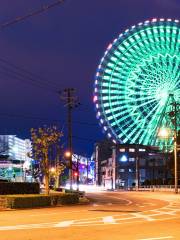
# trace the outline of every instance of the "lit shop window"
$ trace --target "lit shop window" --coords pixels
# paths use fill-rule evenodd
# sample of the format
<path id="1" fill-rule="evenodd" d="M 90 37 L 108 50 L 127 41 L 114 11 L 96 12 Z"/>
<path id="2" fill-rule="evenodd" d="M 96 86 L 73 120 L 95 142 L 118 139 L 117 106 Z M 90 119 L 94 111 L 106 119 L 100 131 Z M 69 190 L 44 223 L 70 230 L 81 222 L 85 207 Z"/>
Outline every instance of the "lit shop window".
<path id="1" fill-rule="evenodd" d="M 135 152 L 135 149 L 133 148 L 129 148 L 129 152 Z"/>
<path id="2" fill-rule="evenodd" d="M 120 148 L 119 151 L 121 152 L 125 152 L 125 148 Z"/>
<path id="3" fill-rule="evenodd" d="M 140 147 L 139 152 L 145 152 L 147 150 L 145 149 L 141 149 Z"/>
<path id="4" fill-rule="evenodd" d="M 135 160 L 135 158 L 129 158 L 129 162 L 134 162 Z"/>

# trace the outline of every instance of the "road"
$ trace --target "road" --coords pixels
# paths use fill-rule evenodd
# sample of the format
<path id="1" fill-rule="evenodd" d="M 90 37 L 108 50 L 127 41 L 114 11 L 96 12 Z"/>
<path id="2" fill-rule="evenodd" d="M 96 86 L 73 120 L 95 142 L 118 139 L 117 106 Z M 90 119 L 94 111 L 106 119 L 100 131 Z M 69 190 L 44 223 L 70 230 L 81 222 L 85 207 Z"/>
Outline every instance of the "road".
<path id="1" fill-rule="evenodd" d="M 89 193 L 88 196 L 91 200 L 90 204 L 74 206 L 25 210 L 20 210 L 0 211 L 0 240 L 82 240 L 142 240 L 175 239 L 180 240 L 180 195 L 176 195 L 172 193 L 138 192 L 102 192 L 100 193 Z"/>

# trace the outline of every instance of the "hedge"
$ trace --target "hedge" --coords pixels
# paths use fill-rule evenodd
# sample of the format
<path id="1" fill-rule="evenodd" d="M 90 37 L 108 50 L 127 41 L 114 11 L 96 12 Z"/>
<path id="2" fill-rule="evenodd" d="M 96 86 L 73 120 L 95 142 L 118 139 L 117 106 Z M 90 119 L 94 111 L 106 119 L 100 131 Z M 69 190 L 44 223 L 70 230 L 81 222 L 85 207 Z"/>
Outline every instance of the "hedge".
<path id="1" fill-rule="evenodd" d="M 0 182 L 0 195 L 17 194 L 36 194 L 40 193 L 40 188 L 39 183 L 35 183 L 21 182 Z"/>
<path id="2" fill-rule="evenodd" d="M 62 188 L 56 188 L 53 190 L 61 192 L 70 193 L 76 194 L 80 197 L 84 197 L 85 193 L 84 191 L 73 190 Z"/>
<path id="3" fill-rule="evenodd" d="M 59 193 L 61 194 L 45 195 L 11 195 L 2 197 L 2 198 L 6 198 L 6 208 L 10 208 L 14 209 L 19 208 L 27 208 L 51 206 L 55 206 L 69 204 L 75 204 L 79 202 L 79 198 L 77 194 L 65 193 Z"/>

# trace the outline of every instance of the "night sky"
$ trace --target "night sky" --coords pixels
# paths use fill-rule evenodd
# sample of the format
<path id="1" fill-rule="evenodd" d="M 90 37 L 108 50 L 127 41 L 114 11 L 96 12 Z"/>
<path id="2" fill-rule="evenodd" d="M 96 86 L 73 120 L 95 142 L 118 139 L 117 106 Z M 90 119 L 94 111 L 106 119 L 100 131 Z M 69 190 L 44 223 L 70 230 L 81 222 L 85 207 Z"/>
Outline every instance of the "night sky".
<path id="1" fill-rule="evenodd" d="M 25 138 L 30 137 L 30 128 L 46 125 L 58 124 L 59 128 L 63 129 L 65 136 L 61 141 L 66 147 L 66 108 L 62 105 L 64 104 L 57 93 L 58 90 L 62 90 L 67 87 L 71 87 L 76 88 L 78 97 L 81 104 L 78 108 L 74 109 L 73 118 L 73 141 L 74 151 L 79 154 L 85 154 L 89 156 L 92 152 L 94 142 L 104 137 L 101 129 L 95 116 L 95 112 L 92 100 L 94 78 L 98 64 L 106 48 L 113 39 L 126 29 L 133 25 L 153 17 L 176 18 L 180 18 L 180 0 L 65 0 L 65 3 L 54 8 L 42 14 L 35 16 L 24 21 L 0 30 L 0 79 L 1 83 L 0 104 L 0 134 L 16 134 L 17 136 Z M 44 4 L 51 4 L 56 0 L 0 0 L 0 23 L 12 20 L 16 17 L 25 15 L 30 12 L 39 8 Z"/>

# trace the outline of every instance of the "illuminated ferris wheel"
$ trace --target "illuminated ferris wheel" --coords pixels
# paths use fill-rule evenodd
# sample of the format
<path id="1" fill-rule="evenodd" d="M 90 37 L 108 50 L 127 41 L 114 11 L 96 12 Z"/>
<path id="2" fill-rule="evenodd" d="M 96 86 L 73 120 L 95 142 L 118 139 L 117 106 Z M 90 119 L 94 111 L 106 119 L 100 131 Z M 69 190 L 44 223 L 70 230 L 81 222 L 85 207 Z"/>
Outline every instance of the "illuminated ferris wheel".
<path id="1" fill-rule="evenodd" d="M 125 143 L 137 143 L 147 145 L 155 145 L 160 146 L 163 141 L 157 138 L 157 132 L 158 128 L 164 126 L 173 129 L 173 123 L 168 114 L 171 110 L 173 100 L 180 104 L 180 24 L 179 20 L 165 19 L 153 19 L 150 21 L 146 21 L 128 29 L 124 33 L 119 35 L 108 47 L 101 61 L 96 74 L 94 93 L 94 101 L 100 123 L 110 139 L 111 137 L 114 142 Z"/>

